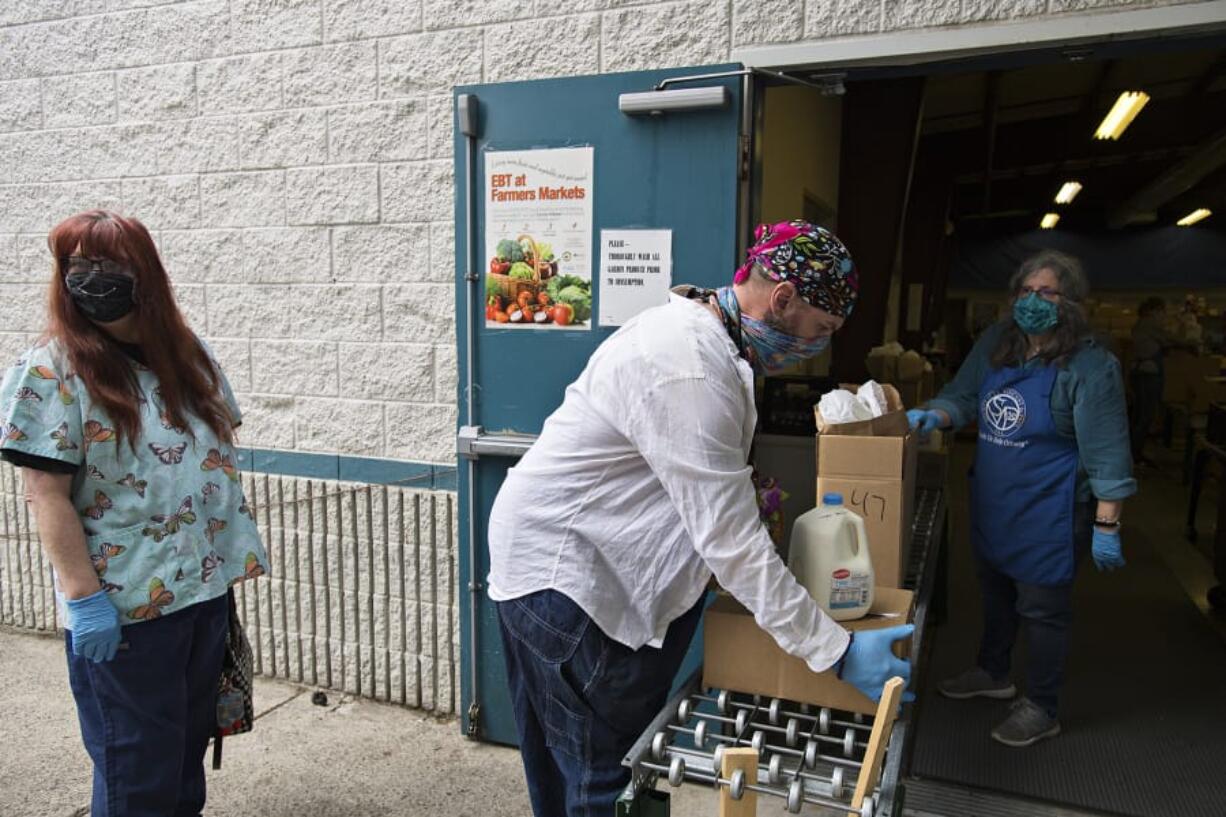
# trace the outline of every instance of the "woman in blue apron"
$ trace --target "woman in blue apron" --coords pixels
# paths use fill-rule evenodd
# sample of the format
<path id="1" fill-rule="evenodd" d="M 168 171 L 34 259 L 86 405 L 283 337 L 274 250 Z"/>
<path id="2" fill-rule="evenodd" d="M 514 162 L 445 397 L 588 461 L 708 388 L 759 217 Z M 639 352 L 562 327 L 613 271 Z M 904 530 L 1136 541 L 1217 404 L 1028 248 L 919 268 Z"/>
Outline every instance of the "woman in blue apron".
<path id="1" fill-rule="evenodd" d="M 53 267 L 48 328 L 42 338 L 7 372 L 0 387 L 0 456 L 20 467 L 37 521 L 41 543 L 54 568 L 57 600 L 65 630 L 69 674 L 84 744 L 95 766 L 91 812 L 94 817 L 183 817 L 201 814 L 206 799 L 202 757 L 219 724 L 217 697 L 229 620 L 229 587 L 266 573 L 268 561 L 235 467 L 234 433 L 241 416 L 223 372 L 181 316 L 149 231 L 137 221 L 102 210 L 75 215 L 53 229 L 49 238 Z"/>
<path id="2" fill-rule="evenodd" d="M 1026 260 L 1011 281 L 1012 311 L 1008 318 L 985 331 L 954 379 L 926 408 L 907 412 L 912 424 L 922 435 L 939 428 L 958 428 L 978 422 L 978 440 L 970 487 L 972 541 L 983 595 L 984 627 L 977 665 L 938 687 L 945 697 L 1013 699 L 1018 693 L 1010 678 L 1011 654 L 1020 625 L 1025 624 L 1028 657 L 1025 695 L 1013 702 L 1009 716 L 991 732 L 994 740 L 1019 748 L 1059 734 L 1058 703 L 1068 648 L 1073 582 L 1080 559 L 1090 550 L 1098 570 L 1124 567 L 1119 531 L 1122 500 L 1135 493 L 1125 401 L 1119 362 L 1094 340 L 1082 305 L 1088 293 L 1088 282 L 1077 259 L 1049 250 Z"/>

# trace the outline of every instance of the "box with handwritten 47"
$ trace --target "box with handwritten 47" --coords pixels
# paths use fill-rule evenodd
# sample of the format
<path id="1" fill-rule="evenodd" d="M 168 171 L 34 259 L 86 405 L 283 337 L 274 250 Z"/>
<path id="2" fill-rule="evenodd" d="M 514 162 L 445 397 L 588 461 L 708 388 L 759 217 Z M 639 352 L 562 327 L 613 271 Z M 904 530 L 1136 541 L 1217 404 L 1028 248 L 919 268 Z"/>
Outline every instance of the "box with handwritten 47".
<path id="1" fill-rule="evenodd" d="M 846 507 L 864 517 L 877 586 L 900 588 L 905 578 L 913 514 L 918 446 L 915 435 L 897 436 L 844 436 L 827 432 L 818 436 L 817 497 L 832 492 L 841 493 Z"/>

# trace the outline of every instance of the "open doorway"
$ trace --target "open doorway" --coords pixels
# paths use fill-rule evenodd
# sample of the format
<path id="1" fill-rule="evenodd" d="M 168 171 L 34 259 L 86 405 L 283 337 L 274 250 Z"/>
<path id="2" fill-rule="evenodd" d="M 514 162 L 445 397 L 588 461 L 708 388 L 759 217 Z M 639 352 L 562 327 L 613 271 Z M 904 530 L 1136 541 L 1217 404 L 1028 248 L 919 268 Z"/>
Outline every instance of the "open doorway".
<path id="1" fill-rule="evenodd" d="M 945 700 L 936 693 L 935 682 L 972 664 L 979 635 L 979 596 L 969 544 L 966 480 L 973 440 L 951 445 L 948 619 L 930 641 L 907 786 L 907 808 L 941 814 L 1001 813 L 1217 814 L 1226 795 L 1218 761 L 1226 749 L 1220 726 L 1226 722 L 1226 641 L 1198 591 L 1211 581 L 1212 511 L 1223 498 L 1210 480 L 1201 501 L 1200 539 L 1190 544 L 1183 539 L 1188 501 L 1183 459 L 1211 402 L 1226 399 L 1204 375 L 1222 373 L 1226 301 L 1226 42 L 1203 38 L 1093 45 L 1042 52 L 996 54 L 958 62 L 842 71 L 789 69 L 815 87 L 774 86 L 763 89 L 756 221 L 800 216 L 833 226 L 851 249 L 861 270 L 862 300 L 827 361 L 801 375 L 857 383 L 872 372 L 869 350 L 889 340 L 920 352 L 932 365 L 932 380 L 914 387 L 910 403 L 922 403 L 960 364 L 983 328 L 1000 318 L 1009 278 L 1024 258 L 1045 247 L 1079 256 L 1094 289 L 1088 307 L 1094 329 L 1128 371 L 1132 364 L 1131 333 L 1142 301 L 1162 297 L 1173 317 L 1198 324 L 1199 340 L 1186 365 L 1196 372 L 1170 376 L 1164 402 L 1169 443 L 1154 438 L 1155 467 L 1140 475 L 1141 492 L 1125 505 L 1128 570 L 1101 576 L 1085 563 L 1076 590 L 1072 652 L 1062 703 L 1063 736 L 1024 750 L 994 745 L 988 732 L 1006 713 L 1001 702 Z M 1094 139 L 1095 131 L 1123 92 L 1144 91 L 1147 103 L 1117 139 Z M 812 448 L 810 437 L 777 459 L 793 463 Z M 1212 214 L 1188 227 L 1177 223 L 1199 210 Z M 807 460 L 792 470 L 811 474 Z M 783 452 L 782 434 L 769 441 Z"/>

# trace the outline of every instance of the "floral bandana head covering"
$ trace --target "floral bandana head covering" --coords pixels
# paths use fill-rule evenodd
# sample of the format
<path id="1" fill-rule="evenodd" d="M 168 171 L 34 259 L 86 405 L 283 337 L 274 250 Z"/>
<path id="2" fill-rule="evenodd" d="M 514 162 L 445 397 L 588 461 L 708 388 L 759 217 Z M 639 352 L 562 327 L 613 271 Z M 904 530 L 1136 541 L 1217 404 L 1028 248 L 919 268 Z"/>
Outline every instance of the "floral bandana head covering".
<path id="1" fill-rule="evenodd" d="M 804 301 L 837 317 L 845 318 L 851 314 L 858 296 L 858 276 L 848 250 L 834 234 L 824 228 L 802 220 L 795 220 L 771 225 L 760 224 L 755 231 L 755 243 L 747 252 L 747 261 L 734 275 L 734 284 L 744 283 L 752 272 L 756 263 L 774 280 L 792 282 Z"/>

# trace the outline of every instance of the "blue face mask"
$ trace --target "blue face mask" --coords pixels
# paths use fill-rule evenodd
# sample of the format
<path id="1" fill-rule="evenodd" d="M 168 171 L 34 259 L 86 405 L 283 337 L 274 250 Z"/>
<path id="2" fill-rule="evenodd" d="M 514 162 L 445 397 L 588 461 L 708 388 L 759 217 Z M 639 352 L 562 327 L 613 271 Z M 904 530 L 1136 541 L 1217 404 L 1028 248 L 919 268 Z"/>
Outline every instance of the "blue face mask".
<path id="1" fill-rule="evenodd" d="M 1046 333 L 1055 327 L 1059 323 L 1058 310 L 1056 304 L 1040 297 L 1037 293 L 1032 292 L 1025 297 L 1018 299 L 1015 303 L 1013 309 L 1014 320 L 1024 333 L 1031 335 L 1038 335 Z"/>

